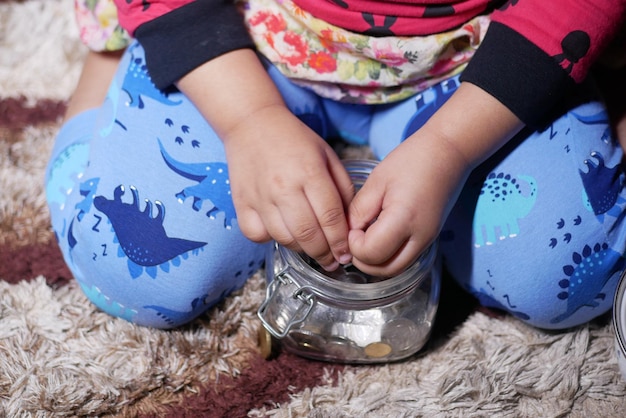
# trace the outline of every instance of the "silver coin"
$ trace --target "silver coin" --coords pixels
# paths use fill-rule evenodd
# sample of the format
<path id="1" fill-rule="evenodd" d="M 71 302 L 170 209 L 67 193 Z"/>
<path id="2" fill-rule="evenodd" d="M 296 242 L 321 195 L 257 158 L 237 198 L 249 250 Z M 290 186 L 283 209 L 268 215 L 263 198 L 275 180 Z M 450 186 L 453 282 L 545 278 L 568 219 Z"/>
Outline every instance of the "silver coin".
<path id="1" fill-rule="evenodd" d="M 328 355 L 340 360 L 351 360 L 360 358 L 362 356 L 362 352 L 360 348 L 356 346 L 349 340 L 344 338 L 336 337 L 328 337 L 324 350 Z"/>
<path id="2" fill-rule="evenodd" d="M 326 339 L 319 335 L 313 332 L 305 330 L 294 330 L 290 331 L 287 337 L 291 339 L 296 345 L 306 350 L 319 352 L 323 351 L 326 344 Z"/>
<path id="3" fill-rule="evenodd" d="M 392 346 L 395 353 L 400 353 L 411 349 L 417 345 L 422 345 L 423 332 L 416 323 L 406 318 L 398 318 L 390 321 L 385 324 L 382 330 L 382 341 Z"/>

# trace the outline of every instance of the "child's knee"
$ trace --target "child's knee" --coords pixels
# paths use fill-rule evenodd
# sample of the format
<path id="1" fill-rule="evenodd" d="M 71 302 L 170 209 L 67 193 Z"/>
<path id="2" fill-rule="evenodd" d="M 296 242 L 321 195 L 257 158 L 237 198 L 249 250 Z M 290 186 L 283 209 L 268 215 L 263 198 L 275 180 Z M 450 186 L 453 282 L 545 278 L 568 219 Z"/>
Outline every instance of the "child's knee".
<path id="1" fill-rule="evenodd" d="M 245 238 L 238 229 L 234 216 L 224 218 L 220 215 L 212 219 L 202 211 L 197 211 L 178 201 L 173 190 L 169 191 L 167 199 L 146 200 L 134 186 L 119 186 L 109 193 L 101 185 L 107 182 L 106 177 L 68 176 L 68 185 L 59 180 L 66 172 L 62 165 L 67 162 L 64 158 L 50 164 L 58 166 L 49 183 L 48 200 L 53 228 L 66 263 L 90 300 L 107 313 L 141 325 L 163 328 L 170 328 L 188 322 L 241 286 L 263 263 L 265 246 L 253 243 Z M 65 153 L 65 158 L 76 157 L 80 153 Z M 224 227 L 225 218 L 231 223 Z"/>
<path id="2" fill-rule="evenodd" d="M 86 118 L 78 116 L 66 124 L 59 136 L 48 170 L 47 192 L 53 227 L 66 261 L 89 298 L 107 312 L 142 325 L 172 327 L 189 321 L 238 287 L 261 266 L 264 256 L 264 247 L 246 240 L 237 226 L 222 143 L 191 103 L 177 92 L 165 98 L 149 84 L 132 85 L 135 90 L 120 89 L 126 76 L 130 79 L 137 70 L 135 65 L 140 49 L 136 44 L 127 54 L 103 106 Z M 127 102 L 129 94 L 136 101 Z"/>
<path id="3" fill-rule="evenodd" d="M 103 272 L 102 276 L 95 281 L 79 282 L 81 288 L 86 296 L 97 308 L 113 317 L 117 317 L 141 326 L 165 329 L 174 328 L 189 323 L 206 312 L 209 308 L 222 301 L 232 292 L 242 287 L 248 277 L 247 273 L 238 277 L 232 282 L 227 284 L 219 277 L 212 278 L 200 275 L 192 276 L 185 274 L 172 274 L 170 283 L 152 283 L 148 284 L 130 283 L 131 278 L 122 275 L 128 281 L 114 280 L 117 287 L 113 288 L 109 277 Z"/>
<path id="4" fill-rule="evenodd" d="M 505 255 L 488 249 L 474 255 L 470 267 L 457 265 L 451 261 L 449 268 L 454 279 L 484 306 L 505 311 L 526 323 L 535 327 L 545 329 L 565 329 L 586 323 L 611 309 L 615 291 L 619 278 L 624 267 L 624 259 L 622 255 L 605 244 L 597 244 L 593 246 L 584 246 L 581 251 L 563 251 L 542 256 L 537 252 L 533 253 L 531 249 L 524 251 L 510 251 Z M 447 252 L 449 257 L 455 252 Z"/>
<path id="5" fill-rule="evenodd" d="M 503 309 L 524 322 L 534 327 L 553 330 L 561 330 L 585 324 L 606 313 L 611 309 L 616 286 L 621 273 L 616 273 L 608 277 L 602 277 L 588 286 L 582 285 L 577 288 L 565 278 L 560 285 L 561 289 L 554 295 L 554 286 L 548 285 L 543 288 L 533 288 L 520 289 L 516 296 L 516 304 L 512 306 L 510 298 L 500 294 L 500 299 L 495 301 L 495 307 Z M 547 283 L 553 278 L 546 278 Z M 482 293 L 482 297 L 488 296 Z M 563 283 L 567 280 L 569 284 Z M 485 303 L 489 306 L 489 302 Z"/>
<path id="6" fill-rule="evenodd" d="M 66 245 L 66 260 L 85 294 L 97 307 L 109 314 L 143 326 L 159 328 L 172 328 L 189 322 L 223 299 L 233 291 L 242 287 L 246 280 L 262 266 L 266 247 L 249 242 L 239 234 L 230 240 L 224 239 L 221 246 L 197 242 L 176 238 L 173 246 L 171 242 L 162 247 L 148 246 L 141 236 L 141 231 L 136 231 L 136 237 L 117 239 L 104 219 L 98 226 L 98 217 L 94 216 L 89 222 L 76 222 L 71 228 L 74 245 Z M 95 233 L 94 228 L 107 231 L 105 235 Z M 155 237 L 148 237 L 155 242 L 159 240 Z"/>

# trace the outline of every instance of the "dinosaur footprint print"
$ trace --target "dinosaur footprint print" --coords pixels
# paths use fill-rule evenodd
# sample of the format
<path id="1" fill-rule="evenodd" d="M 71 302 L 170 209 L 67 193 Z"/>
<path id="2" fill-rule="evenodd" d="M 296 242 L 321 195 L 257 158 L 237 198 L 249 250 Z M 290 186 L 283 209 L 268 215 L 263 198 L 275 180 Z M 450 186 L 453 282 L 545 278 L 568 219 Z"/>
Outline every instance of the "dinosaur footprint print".
<path id="1" fill-rule="evenodd" d="M 128 94 L 130 100 L 125 104 L 130 107 L 136 107 L 142 110 L 145 106 L 144 97 L 148 97 L 165 105 L 171 106 L 180 105 L 182 101 L 174 101 L 169 99 L 167 94 L 156 88 L 147 71 L 147 66 L 143 57 L 134 55 L 135 46 L 131 52 L 131 58 L 129 63 L 127 72 L 122 84 L 122 90 Z"/>
<path id="2" fill-rule="evenodd" d="M 569 244 L 573 237 L 572 229 L 568 228 L 568 223 L 562 218 L 561 218 L 556 222 L 557 232 L 560 236 L 560 239 L 556 237 L 550 238 L 549 243 L 549 248 L 555 248 L 560 243 L 565 244 Z M 582 224 L 582 217 L 578 214 L 571 222 L 569 226 L 576 227 Z"/>

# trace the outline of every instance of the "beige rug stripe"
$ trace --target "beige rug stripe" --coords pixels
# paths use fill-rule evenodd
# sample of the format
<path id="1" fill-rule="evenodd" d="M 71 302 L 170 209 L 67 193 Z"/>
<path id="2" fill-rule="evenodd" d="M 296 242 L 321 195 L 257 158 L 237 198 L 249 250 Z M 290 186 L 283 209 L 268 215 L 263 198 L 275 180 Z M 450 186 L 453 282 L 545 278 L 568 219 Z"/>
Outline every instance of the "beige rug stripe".
<path id="1" fill-rule="evenodd" d="M 468 417 L 623 417 L 626 412 L 626 388 L 618 373 L 613 344 L 614 338 L 610 325 L 585 327 L 561 334 L 546 333 L 528 327 L 513 318 L 494 319 L 475 312 L 452 337 L 436 349 L 412 361 L 375 367 L 355 367 L 346 370 L 335 383 L 308 389 L 292 397 L 292 402 L 277 409 L 253 411 L 252 416 L 336 418 L 334 417 Z"/>
<path id="2" fill-rule="evenodd" d="M 219 375 L 237 376 L 245 365 L 251 351 L 256 350 L 256 335 L 258 324 L 255 314 L 262 296 L 260 276 L 255 276 L 243 289 L 227 299 L 223 306 L 211 310 L 210 315 L 178 330 L 164 331 L 138 327 L 98 311 L 90 304 L 74 282 L 57 290 L 48 287 L 43 278 L 13 285 L 0 281 L 0 315 L 2 322 L 0 329 L 0 416 L 14 417 L 21 416 L 67 416 L 120 414 L 130 416 L 159 410 L 159 406 L 180 400 L 174 395 L 195 391 L 199 385 L 218 380 Z"/>
<path id="3" fill-rule="evenodd" d="M 25 96 L 33 102 L 42 98 L 57 100 L 63 100 L 69 97 L 78 79 L 80 68 L 81 57 L 86 53 L 86 49 L 79 40 L 73 13 L 73 0 L 28 0 L 17 2 L 0 2 L 0 97 L 14 97 Z"/>
<path id="4" fill-rule="evenodd" d="M 0 131 L 0 189 L 0 245 L 9 245 L 13 247 L 21 247 L 41 243 L 46 243 L 55 238 L 50 228 L 49 213 L 45 198 L 44 181 L 45 169 L 58 127 L 57 125 L 29 127 L 18 133 Z M 7 135 L 18 135 L 9 139 Z"/>

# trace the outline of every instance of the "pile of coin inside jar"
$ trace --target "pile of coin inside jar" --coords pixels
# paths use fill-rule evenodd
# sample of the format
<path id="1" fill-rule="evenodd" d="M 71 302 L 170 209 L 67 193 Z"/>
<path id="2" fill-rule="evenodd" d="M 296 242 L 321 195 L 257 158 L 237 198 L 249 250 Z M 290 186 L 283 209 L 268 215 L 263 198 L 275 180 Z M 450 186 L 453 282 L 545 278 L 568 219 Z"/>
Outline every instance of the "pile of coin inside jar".
<path id="1" fill-rule="evenodd" d="M 404 272 L 389 279 L 367 275 L 351 265 L 345 265 L 332 272 L 325 271 L 309 257 L 275 244 L 266 257 L 266 272 L 268 284 L 265 300 L 259 309 L 258 315 L 264 325 L 259 334 L 262 350 L 267 358 L 279 342 L 281 348 L 301 356 L 321 360 L 351 363 L 372 363 L 401 360 L 419 351 L 428 340 L 438 306 L 440 279 L 435 243 L 430 247 Z M 370 161 L 357 160 L 343 162 L 358 190 L 377 163 Z"/>

